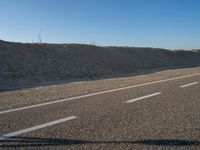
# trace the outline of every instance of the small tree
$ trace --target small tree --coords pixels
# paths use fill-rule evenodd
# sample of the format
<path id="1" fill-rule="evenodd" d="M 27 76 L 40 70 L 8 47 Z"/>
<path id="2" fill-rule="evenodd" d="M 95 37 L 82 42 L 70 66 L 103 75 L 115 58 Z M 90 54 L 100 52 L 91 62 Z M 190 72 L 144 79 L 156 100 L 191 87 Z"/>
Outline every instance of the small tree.
<path id="1" fill-rule="evenodd" d="M 42 44 L 42 43 L 41 30 L 41 28 L 38 34 L 37 32 L 38 42 L 38 43 Z"/>
<path id="2" fill-rule="evenodd" d="M 97 44 L 95 43 L 97 42 L 93 41 L 89 43 L 91 44 L 89 45 L 95 46 Z"/>

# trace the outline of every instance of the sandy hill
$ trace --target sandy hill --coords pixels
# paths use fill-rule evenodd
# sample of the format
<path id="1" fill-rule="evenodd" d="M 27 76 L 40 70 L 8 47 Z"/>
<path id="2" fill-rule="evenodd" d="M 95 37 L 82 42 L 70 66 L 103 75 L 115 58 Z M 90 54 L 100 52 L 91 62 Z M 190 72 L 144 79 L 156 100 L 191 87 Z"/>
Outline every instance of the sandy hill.
<path id="1" fill-rule="evenodd" d="M 29 86 L 46 83 L 50 83 L 80 79 L 91 79 L 104 77 L 108 75 L 114 75 L 133 73 L 139 70 L 167 67 L 198 65 L 200 64 L 200 51 L 172 51 L 163 49 L 149 48 L 125 47 L 101 47 L 89 45 L 75 44 L 26 44 L 0 41 L 0 90 L 21 86 Z"/>

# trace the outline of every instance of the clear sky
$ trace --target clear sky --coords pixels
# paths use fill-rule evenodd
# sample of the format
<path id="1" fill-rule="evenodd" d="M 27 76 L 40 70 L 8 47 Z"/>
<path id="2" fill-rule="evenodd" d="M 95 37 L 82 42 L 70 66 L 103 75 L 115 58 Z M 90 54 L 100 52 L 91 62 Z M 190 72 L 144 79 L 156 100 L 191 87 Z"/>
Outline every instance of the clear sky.
<path id="1" fill-rule="evenodd" d="M 41 35 L 44 42 L 67 43 L 86 43 L 84 44 L 94 43 L 98 45 L 147 46 L 174 49 L 184 48 L 185 49 L 200 48 L 200 0 L 0 0 L 0 39 L 11 41 L 28 42 L 37 41 L 37 33 L 41 30 Z"/>

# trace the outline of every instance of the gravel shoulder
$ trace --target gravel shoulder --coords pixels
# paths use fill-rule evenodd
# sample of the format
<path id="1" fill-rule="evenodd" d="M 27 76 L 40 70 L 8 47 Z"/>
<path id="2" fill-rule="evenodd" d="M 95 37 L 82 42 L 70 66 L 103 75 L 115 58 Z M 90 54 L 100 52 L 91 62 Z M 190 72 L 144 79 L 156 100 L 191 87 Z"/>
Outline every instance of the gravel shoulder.
<path id="1" fill-rule="evenodd" d="M 133 85 L 149 82 L 154 81 L 170 78 L 188 75 L 191 74 L 199 73 L 200 71 L 200 67 L 195 67 L 193 68 L 175 69 L 156 72 L 142 75 L 125 77 L 113 78 L 107 79 L 76 82 L 54 85 L 44 86 L 32 88 L 28 88 L 17 90 L 0 92 L 0 109 L 3 110 L 35 104 L 61 99 L 92 93 L 102 91 Z"/>

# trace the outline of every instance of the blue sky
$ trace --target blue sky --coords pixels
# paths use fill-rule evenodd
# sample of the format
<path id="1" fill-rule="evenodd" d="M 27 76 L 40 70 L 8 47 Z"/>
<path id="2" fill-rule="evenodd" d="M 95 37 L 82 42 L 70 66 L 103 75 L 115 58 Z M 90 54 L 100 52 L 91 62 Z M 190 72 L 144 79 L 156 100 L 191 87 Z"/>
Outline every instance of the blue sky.
<path id="1" fill-rule="evenodd" d="M 178 49 L 183 48 L 185 49 L 200 48 L 200 0 L 0 0 L 0 39 L 11 41 L 28 42 L 37 41 L 37 33 L 41 30 L 42 38 L 44 42 L 65 43 L 83 43 L 87 44 L 95 42 L 98 45 L 111 45 L 157 47 L 173 49 Z"/>

